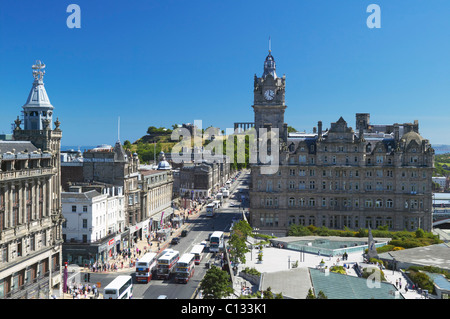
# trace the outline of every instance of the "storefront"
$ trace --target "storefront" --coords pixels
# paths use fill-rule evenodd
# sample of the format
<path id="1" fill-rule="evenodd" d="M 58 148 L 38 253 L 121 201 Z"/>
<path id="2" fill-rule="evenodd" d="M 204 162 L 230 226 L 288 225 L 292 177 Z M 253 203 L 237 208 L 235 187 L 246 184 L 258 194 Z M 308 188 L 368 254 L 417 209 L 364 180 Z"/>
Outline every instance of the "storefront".
<path id="1" fill-rule="evenodd" d="M 151 231 L 156 231 L 163 228 L 169 224 L 170 223 L 171 224 L 173 216 L 174 210 L 173 208 L 169 207 L 162 211 L 153 215 L 151 218 L 152 223 L 151 224 Z"/>

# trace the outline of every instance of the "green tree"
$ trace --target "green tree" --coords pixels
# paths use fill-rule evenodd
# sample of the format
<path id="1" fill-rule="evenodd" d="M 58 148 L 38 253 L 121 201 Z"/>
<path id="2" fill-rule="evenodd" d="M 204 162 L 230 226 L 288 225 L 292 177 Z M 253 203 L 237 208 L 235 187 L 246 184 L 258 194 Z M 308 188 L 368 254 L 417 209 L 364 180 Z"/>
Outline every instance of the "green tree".
<path id="1" fill-rule="evenodd" d="M 328 299 L 328 298 L 321 289 L 318 294 L 317 299 Z"/>
<path id="2" fill-rule="evenodd" d="M 425 233 L 422 229 L 418 228 L 415 233 L 417 239 L 418 238 L 424 238 L 425 234 Z"/>
<path id="3" fill-rule="evenodd" d="M 308 291 L 306 298 L 307 299 L 316 299 L 316 298 L 313 292 L 312 291 L 311 287 Z"/>
<path id="4" fill-rule="evenodd" d="M 207 272 L 202 280 L 200 284 L 200 288 L 203 292 L 204 299 L 221 299 L 230 295 L 233 293 L 233 289 L 230 285 L 231 283 L 230 278 L 228 273 L 213 265 Z"/>
<path id="5" fill-rule="evenodd" d="M 250 251 L 247 245 L 246 241 L 248 236 L 251 235 L 252 229 L 248 222 L 244 220 L 240 220 L 240 221 L 234 224 L 231 233 L 230 239 L 228 242 L 228 244 L 230 251 L 231 258 L 236 262 L 245 263 L 246 261 L 245 254 Z"/>
<path id="6" fill-rule="evenodd" d="M 274 296 L 271 290 L 271 287 L 269 287 L 264 291 L 263 292 L 263 299 L 274 299 Z"/>
<path id="7" fill-rule="evenodd" d="M 131 147 L 131 142 L 129 140 L 125 140 L 123 145 L 126 150 L 129 150 Z"/>
<path id="8" fill-rule="evenodd" d="M 239 232 L 241 237 L 242 236 L 245 240 L 248 236 L 250 236 L 252 232 L 252 228 L 246 220 L 241 220 L 236 223 L 234 223 L 232 230 L 234 232 Z"/>
<path id="9" fill-rule="evenodd" d="M 246 243 L 245 239 L 238 234 L 237 233 L 233 233 L 230 237 L 229 241 L 228 242 L 229 252 L 231 256 L 231 257 L 235 262 L 239 262 L 244 264 L 246 261 L 245 254 L 250 251 Z"/>

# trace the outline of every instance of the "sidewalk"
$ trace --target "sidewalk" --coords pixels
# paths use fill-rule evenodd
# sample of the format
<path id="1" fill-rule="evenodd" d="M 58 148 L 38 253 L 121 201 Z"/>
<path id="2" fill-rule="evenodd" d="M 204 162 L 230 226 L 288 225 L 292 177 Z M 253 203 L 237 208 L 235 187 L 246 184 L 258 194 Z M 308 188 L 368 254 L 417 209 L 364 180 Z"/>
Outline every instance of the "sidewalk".
<path id="1" fill-rule="evenodd" d="M 140 256 L 149 251 L 160 253 L 170 245 L 172 238 L 179 236 L 182 230 L 186 229 L 187 230 L 192 227 L 191 220 L 197 219 L 199 215 L 205 211 L 205 206 L 201 206 L 199 210 L 189 216 L 189 219 L 180 227 L 176 229 L 173 229 L 172 233 L 163 243 L 155 239 L 151 241 L 151 246 L 146 239 L 140 240 L 131 248 L 132 253 L 130 258 L 125 258 L 119 253 L 116 258 L 111 258 L 108 262 L 111 266 L 115 264 L 118 266 L 116 271 L 113 266 L 105 270 L 97 270 L 95 273 L 117 273 L 118 275 L 121 273 L 128 273 L 135 270 L 135 265 L 134 265 L 136 250 L 137 247 L 141 252 Z M 78 298 L 73 298 L 73 294 L 65 293 L 59 299 L 95 299 L 93 292 L 85 294 L 80 294 Z M 84 273 L 93 273 L 88 267 L 81 267 L 80 269 L 81 279 L 84 280 Z M 77 283 L 78 286 L 93 285 L 96 283 Z M 98 299 L 104 298 L 100 292 Z M 136 257 L 139 258 L 139 253 Z"/>

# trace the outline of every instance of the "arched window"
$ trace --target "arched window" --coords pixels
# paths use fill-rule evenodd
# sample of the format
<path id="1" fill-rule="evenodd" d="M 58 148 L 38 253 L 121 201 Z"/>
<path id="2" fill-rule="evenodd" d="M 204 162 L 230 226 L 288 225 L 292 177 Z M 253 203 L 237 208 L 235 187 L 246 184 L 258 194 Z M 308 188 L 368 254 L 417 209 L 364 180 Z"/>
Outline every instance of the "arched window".
<path id="1" fill-rule="evenodd" d="M 295 205 L 295 198 L 291 197 L 290 196 L 288 203 L 289 207 L 294 207 Z"/>
<path id="2" fill-rule="evenodd" d="M 299 223 L 300 225 L 305 226 L 305 217 L 304 215 L 300 215 L 299 218 Z"/>
<path id="3" fill-rule="evenodd" d="M 296 223 L 296 219 L 295 216 L 291 215 L 289 217 L 288 224 L 291 225 Z"/>
<path id="4" fill-rule="evenodd" d="M 299 201 L 299 205 L 300 207 L 304 207 L 306 203 L 305 204 L 305 199 L 304 198 L 300 198 Z"/>
<path id="5" fill-rule="evenodd" d="M 387 199 L 386 202 L 386 207 L 389 208 L 393 208 L 393 200 L 391 199 Z"/>
<path id="6" fill-rule="evenodd" d="M 382 199 L 376 199 L 375 206 L 376 208 L 380 208 L 383 207 L 383 203 Z"/>

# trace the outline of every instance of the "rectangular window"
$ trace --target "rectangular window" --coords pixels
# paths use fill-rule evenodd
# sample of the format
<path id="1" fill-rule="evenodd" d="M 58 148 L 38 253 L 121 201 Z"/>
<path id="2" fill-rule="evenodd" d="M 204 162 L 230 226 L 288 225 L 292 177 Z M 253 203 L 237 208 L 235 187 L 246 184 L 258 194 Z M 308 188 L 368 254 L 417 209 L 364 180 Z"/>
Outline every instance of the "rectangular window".
<path id="1" fill-rule="evenodd" d="M 72 212 L 76 212 L 76 206 L 72 206 Z"/>

